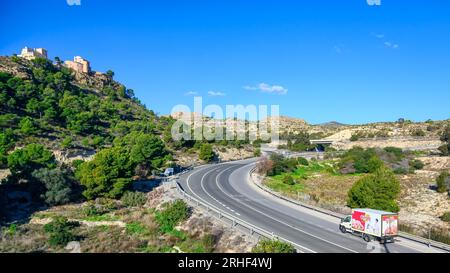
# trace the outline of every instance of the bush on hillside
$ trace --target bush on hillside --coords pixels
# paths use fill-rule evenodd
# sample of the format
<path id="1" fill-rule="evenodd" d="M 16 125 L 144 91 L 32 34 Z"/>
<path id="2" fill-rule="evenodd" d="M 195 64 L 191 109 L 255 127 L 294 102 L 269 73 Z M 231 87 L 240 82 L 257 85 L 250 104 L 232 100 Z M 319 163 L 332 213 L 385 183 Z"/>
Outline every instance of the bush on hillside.
<path id="1" fill-rule="evenodd" d="M 298 157 L 297 160 L 299 165 L 308 166 L 309 164 L 308 160 L 306 158 L 302 157 Z"/>
<path id="2" fill-rule="evenodd" d="M 295 181 L 291 175 L 285 175 L 283 179 L 283 183 L 287 185 L 295 185 Z"/>
<path id="3" fill-rule="evenodd" d="M 112 147 L 114 148 L 105 149 L 96 154 L 92 161 L 85 162 L 80 165 L 76 172 L 76 177 L 85 188 L 83 195 L 88 199 L 94 199 L 98 197 L 102 197 L 115 198 L 120 197 L 131 184 L 132 182 L 131 178 L 133 174 L 134 167 L 130 159 L 126 150 L 122 148 Z"/>
<path id="4" fill-rule="evenodd" d="M 354 147 L 346 152 L 341 158 L 339 165 L 340 170 L 348 169 L 352 169 L 357 173 L 372 173 L 385 164 L 379 159 L 374 149 L 368 148 L 370 149 L 364 149 L 360 147 Z"/>
<path id="5" fill-rule="evenodd" d="M 177 224 L 178 224 L 182 221 L 188 218 L 190 214 L 190 210 L 186 203 L 182 200 L 176 200 L 176 201 L 164 204 L 162 210 L 156 212 L 155 219 L 158 223 L 162 232 L 171 232 Z"/>
<path id="6" fill-rule="evenodd" d="M 138 192 L 126 191 L 121 198 L 122 203 L 126 206 L 129 207 L 140 207 L 144 205 L 147 201 L 147 196 L 146 194 L 141 192 Z"/>
<path id="7" fill-rule="evenodd" d="M 67 173 L 58 168 L 53 169 L 43 168 L 38 170 L 33 171 L 32 176 L 41 183 L 45 186 L 46 190 L 41 197 L 47 204 L 52 205 L 59 205 L 69 203 L 72 191 L 71 187 L 71 183 L 68 179 Z"/>
<path id="8" fill-rule="evenodd" d="M 214 159 L 215 155 L 215 154 L 212 148 L 212 145 L 205 143 L 206 144 L 202 144 L 200 148 L 199 158 L 202 160 L 206 162 L 210 162 Z"/>
<path id="9" fill-rule="evenodd" d="M 48 241 L 51 246 L 58 246 L 63 247 L 67 245 L 71 241 L 77 240 L 77 236 L 73 234 L 73 229 L 78 226 L 78 223 L 69 221 L 64 217 L 56 217 L 52 222 L 45 225 L 43 230 L 50 235 Z"/>
<path id="10" fill-rule="evenodd" d="M 440 217 L 442 221 L 446 222 L 450 222 L 450 211 L 445 212 L 441 217 Z"/>
<path id="11" fill-rule="evenodd" d="M 53 168 L 56 166 L 55 159 L 53 153 L 40 144 L 27 144 L 24 148 L 16 150 L 10 154 L 7 159 L 7 164 L 13 176 L 18 177 L 29 178 L 34 170 L 41 168 Z"/>
<path id="12" fill-rule="evenodd" d="M 450 190 L 450 177 L 448 172 L 446 171 L 444 171 L 440 173 L 436 180 L 437 188 L 436 188 L 439 193 L 443 193 Z"/>
<path id="13" fill-rule="evenodd" d="M 424 164 L 423 162 L 417 159 L 416 159 L 409 161 L 409 163 L 410 167 L 414 170 L 419 170 L 423 169 L 425 165 Z"/>
<path id="14" fill-rule="evenodd" d="M 348 198 L 347 205 L 352 208 L 356 208 L 360 207 L 365 208 L 369 208 L 397 212 L 400 210 L 396 200 L 400 192 L 400 183 L 392 171 L 386 168 L 380 168 L 372 174 L 369 174 L 359 179 L 348 192 Z"/>
<path id="15" fill-rule="evenodd" d="M 264 239 L 259 241 L 257 245 L 253 247 L 252 252 L 253 253 L 296 253 L 296 249 L 290 244 L 277 240 L 272 240 Z"/>

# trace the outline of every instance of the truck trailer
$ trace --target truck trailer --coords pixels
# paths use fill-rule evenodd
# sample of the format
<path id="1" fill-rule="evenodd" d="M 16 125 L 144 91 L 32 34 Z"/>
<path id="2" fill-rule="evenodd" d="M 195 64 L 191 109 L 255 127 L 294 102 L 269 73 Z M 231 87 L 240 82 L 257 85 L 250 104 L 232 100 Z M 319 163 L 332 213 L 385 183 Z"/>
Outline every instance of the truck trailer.
<path id="1" fill-rule="evenodd" d="M 368 242 L 373 239 L 377 239 L 382 243 L 389 242 L 387 241 L 394 242 L 394 237 L 398 235 L 398 214 L 396 213 L 364 208 L 365 209 L 353 209 L 351 215 L 348 215 L 341 219 L 341 222 L 339 228 L 344 233 L 350 232 L 361 237 Z"/>

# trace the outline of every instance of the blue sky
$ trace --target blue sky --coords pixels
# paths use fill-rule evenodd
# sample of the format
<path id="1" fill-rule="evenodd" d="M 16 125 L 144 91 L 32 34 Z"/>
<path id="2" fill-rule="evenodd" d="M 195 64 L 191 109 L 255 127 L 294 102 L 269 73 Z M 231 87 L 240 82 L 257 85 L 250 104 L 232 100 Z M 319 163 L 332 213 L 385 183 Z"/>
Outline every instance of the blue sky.
<path id="1" fill-rule="evenodd" d="M 365 0 L 257 1 L 216 0 L 202 1 L 127 1 L 81 0 L 81 6 L 69 6 L 66 0 L 30 1 L 0 1 L 0 55 L 12 55 L 25 46 L 48 48 L 50 57 L 69 59 L 78 54 L 91 61 L 93 69 L 99 71 L 114 70 L 118 80 L 134 90 L 137 96 L 150 108 L 161 114 L 168 114 L 175 104 L 185 104 L 193 108 L 193 94 L 202 95 L 204 104 L 278 104 L 282 115 L 303 118 L 314 124 L 334 120 L 346 123 L 359 123 L 396 120 L 401 117 L 418 121 L 450 118 L 450 0 L 381 0 L 381 6 L 369 6 Z"/>

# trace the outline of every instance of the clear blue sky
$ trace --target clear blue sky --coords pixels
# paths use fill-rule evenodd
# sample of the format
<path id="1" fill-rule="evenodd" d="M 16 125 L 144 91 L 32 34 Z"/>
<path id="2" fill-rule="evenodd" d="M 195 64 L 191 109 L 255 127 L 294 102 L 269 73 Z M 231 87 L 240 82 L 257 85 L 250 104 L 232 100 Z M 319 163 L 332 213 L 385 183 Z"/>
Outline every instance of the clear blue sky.
<path id="1" fill-rule="evenodd" d="M 303 118 L 312 123 L 318 123 L 334 120 L 346 123 L 358 123 L 395 120 L 402 117 L 418 121 L 429 119 L 450 119 L 450 0 L 381 0 L 381 6 L 369 6 L 365 0 L 257 1 L 214 0 L 202 1 L 127 1 L 81 0 L 81 6 L 69 6 L 66 0 L 34 1 L 11 1 L 1 0 L 0 5 L 0 55 L 12 55 L 25 46 L 48 48 L 50 57 L 67 59 L 79 54 L 91 61 L 93 69 L 99 71 L 114 70 L 117 79 L 135 91 L 136 95 L 150 108 L 161 114 L 168 114 L 175 104 L 186 104 L 193 107 L 193 97 L 187 94 L 194 92 L 203 96 L 204 104 L 280 104 L 280 114 Z"/>

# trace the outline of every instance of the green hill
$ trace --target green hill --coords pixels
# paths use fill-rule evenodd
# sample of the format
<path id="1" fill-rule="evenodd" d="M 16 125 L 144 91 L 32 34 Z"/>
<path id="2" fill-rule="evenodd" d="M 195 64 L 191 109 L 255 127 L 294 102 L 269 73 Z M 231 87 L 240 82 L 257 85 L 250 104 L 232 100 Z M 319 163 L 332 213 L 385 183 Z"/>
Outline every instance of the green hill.
<path id="1" fill-rule="evenodd" d="M 153 112 L 148 110 L 134 96 L 134 91 L 113 80 L 111 76 L 104 74 L 95 74 L 89 75 L 73 73 L 68 69 L 59 65 L 53 65 L 50 61 L 43 59 L 37 59 L 29 61 L 16 57 L 0 57 L 0 102 L 3 106 L 0 111 L 0 129 L 4 132 L 9 130 L 14 140 L 14 146 L 20 146 L 33 142 L 38 142 L 54 150 L 81 149 L 100 149 L 111 145 L 115 138 L 123 136 L 131 131 L 139 131 L 161 135 L 171 121 L 170 118 L 156 116 Z"/>

